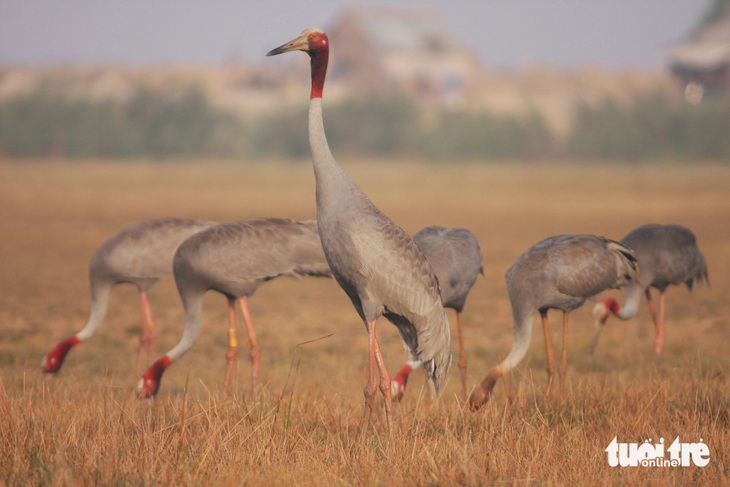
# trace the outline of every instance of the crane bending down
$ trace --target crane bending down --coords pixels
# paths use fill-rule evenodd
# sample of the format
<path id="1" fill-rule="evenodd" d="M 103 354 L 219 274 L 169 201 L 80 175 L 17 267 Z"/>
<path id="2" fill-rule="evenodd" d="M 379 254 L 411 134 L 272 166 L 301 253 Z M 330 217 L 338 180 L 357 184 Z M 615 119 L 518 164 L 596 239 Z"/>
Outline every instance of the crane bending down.
<path id="1" fill-rule="evenodd" d="M 248 301 L 260 284 L 281 276 L 309 276 L 332 277 L 320 243 L 316 221 L 312 220 L 303 221 L 275 218 L 267 218 L 235 222 L 219 225 L 198 233 L 181 244 L 174 256 L 174 276 L 184 309 L 185 327 L 183 335 L 178 344 L 150 366 L 138 383 L 138 393 L 141 398 L 151 397 L 158 392 L 162 375 L 167 367 L 180 358 L 193 346 L 200 333 L 202 322 L 203 295 L 210 290 L 215 290 L 227 297 L 229 310 L 229 345 L 225 385 L 228 385 L 238 349 L 236 334 L 235 303 L 239 301 L 249 337 L 253 395 L 255 391 L 259 364 L 259 348 L 249 314 Z"/>
<path id="2" fill-rule="evenodd" d="M 536 244 L 519 257 L 506 272 L 506 281 L 514 319 L 514 341 L 511 351 L 503 361 L 488 373 L 478 388 L 473 391 L 469 399 L 470 408 L 476 411 L 488 401 L 497 380 L 518 364 L 526 353 L 531 339 L 534 312 L 540 312 L 546 346 L 548 379 L 546 395 L 550 393 L 554 370 L 554 362 L 547 315 L 549 309 L 560 309 L 563 313 L 562 357 L 559 371 L 562 390 L 567 364 L 566 337 L 569 313 L 582 305 L 586 299 L 607 289 L 623 287 L 636 279 L 638 271 L 636 258 L 632 250 L 620 243 L 602 237 L 590 235 L 563 235 L 548 238 Z"/>
<path id="3" fill-rule="evenodd" d="M 621 307 L 615 298 L 609 297 L 594 305 L 593 314 L 597 321 L 597 330 L 590 348 L 591 357 L 603 327 L 611 313 L 624 320 L 629 320 L 637 314 L 642 294 L 645 295 L 651 316 L 655 325 L 655 355 L 661 355 L 664 333 L 663 328 L 665 309 L 665 293 L 668 286 L 684 283 L 691 292 L 695 283 L 705 282 L 709 285 L 708 271 L 705 259 L 697 244 L 696 238 L 692 231 L 684 226 L 650 224 L 636 228 L 622 239 L 622 243 L 634 250 L 639 263 L 639 276 L 637 281 L 624 288 L 624 303 Z M 659 308 L 657 313 L 650 291 L 651 286 L 659 290 Z"/>
<path id="4" fill-rule="evenodd" d="M 111 290 L 116 284 L 127 283 L 135 285 L 139 290 L 142 308 L 143 323 L 137 369 L 137 373 L 141 372 L 145 357 L 148 361 L 156 341 L 156 333 L 149 308 L 148 293 L 158 280 L 172 272 L 173 257 L 176 249 L 185 239 L 199 231 L 218 224 L 214 222 L 188 219 L 165 218 L 144 221 L 123 230 L 104 242 L 94 253 L 91 259 L 89 269 L 89 277 L 91 296 L 91 309 L 87 323 L 81 331 L 57 344 L 42 361 L 42 373 L 56 373 L 60 369 L 67 354 L 71 348 L 92 336 L 102 324 L 107 310 Z"/>
<path id="5" fill-rule="evenodd" d="M 376 338 L 376 320 L 383 315 L 396 326 L 413 359 L 421 362 L 436 394 L 441 389 L 451 362 L 449 325 L 440 299 L 437 279 L 426 259 L 407 233 L 379 210 L 337 164 L 330 151 L 324 131 L 321 104 L 329 54 L 329 38 L 320 29 L 307 29 L 297 38 L 269 52 L 268 56 L 299 50 L 309 54 L 312 80 L 309 109 L 309 139 L 316 186 L 317 221 L 324 251 L 336 280 L 349 297 L 366 327 L 369 337 L 369 362 L 367 383 L 364 390 L 365 406 L 362 424 L 368 424 L 377 390 L 376 366 L 380 376 L 380 389 L 385 399 L 386 418 L 390 427 L 391 384 Z"/>
<path id="6" fill-rule="evenodd" d="M 439 226 L 430 226 L 421 230 L 413 236 L 413 240 L 425 256 L 438 278 L 443 307 L 455 309 L 459 342 L 459 359 L 458 364 L 461 379 L 462 393 L 466 395 L 466 357 L 464 349 L 462 314 L 467 297 L 479 274 L 483 274 L 482 256 L 479 242 L 472 232 L 464 228 L 447 229 Z M 395 399 L 399 400 L 403 397 L 410 372 L 419 366 L 419 362 L 410 362 L 403 366 L 392 382 L 392 393 Z"/>

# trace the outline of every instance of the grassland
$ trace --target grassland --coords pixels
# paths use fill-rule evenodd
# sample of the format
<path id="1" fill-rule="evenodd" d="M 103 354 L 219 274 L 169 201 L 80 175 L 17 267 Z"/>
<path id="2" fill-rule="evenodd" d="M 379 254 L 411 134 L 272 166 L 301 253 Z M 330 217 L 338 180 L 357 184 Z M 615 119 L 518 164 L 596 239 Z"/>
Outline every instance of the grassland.
<path id="1" fill-rule="evenodd" d="M 596 233 L 619 239 L 638 224 L 679 222 L 693 228 L 710 265 L 711 288 L 669 290 L 664 354 L 659 361 L 653 357 L 653 328 L 645 306 L 632 322 L 609 321 L 593 363 L 586 356 L 593 329 L 589 305 L 574 313 L 568 337 L 569 368 L 566 394 L 545 398 L 545 346 L 538 326 L 528 356 L 497 388 L 488 408 L 475 414 L 465 411 L 456 366 L 440 400 L 430 399 L 421 374 L 413 375 L 405 401 L 394 408 L 394 426 L 388 435 L 380 399 L 372 426 L 359 435 L 367 341 L 364 328 L 345 295 L 331 279 L 279 279 L 261 287 L 250 303 L 262 350 L 261 390 L 251 398 L 247 354 L 240 355 L 233 389 L 224 390 L 226 331 L 225 299 L 212 293 L 206 297 L 204 332 L 193 350 L 166 372 L 158 398 L 140 402 L 134 397 L 136 353 L 141 318 L 136 290 L 126 285 L 115 289 L 106 322 L 92 339 L 74 349 L 57 377 L 41 377 L 38 364 L 53 344 L 83 327 L 88 313 L 87 261 L 97 245 L 121 228 L 147 218 L 172 215 L 229 221 L 263 216 L 314 217 L 314 184 L 309 163 L 238 164 L 204 161 L 180 163 L 2 163 L 0 169 L 0 484 L 15 485 L 472 485 L 481 484 L 544 485 L 727 485 L 730 481 L 730 393 L 728 389 L 730 326 L 730 168 L 717 166 L 514 164 L 431 166 L 412 162 L 340 161 L 380 208 L 412 234 L 428 224 L 468 227 L 480 238 L 486 273 L 475 285 L 465 311 L 470 386 L 510 351 L 512 336 L 511 313 L 502 275 L 516 257 L 540 238 L 559 233 Z M 621 442 L 640 442 L 649 438 L 695 442 L 701 439 L 711 448 L 708 467 L 610 468 L 604 450 L 616 435 Z M 171 278 L 157 285 L 150 299 L 160 336 L 156 351 L 160 355 L 177 343 L 182 331 L 182 310 Z M 383 322 L 378 331 L 389 370 L 395 372 L 405 357 L 394 327 Z M 552 315 L 554 345 L 560 347 L 558 313 Z"/>

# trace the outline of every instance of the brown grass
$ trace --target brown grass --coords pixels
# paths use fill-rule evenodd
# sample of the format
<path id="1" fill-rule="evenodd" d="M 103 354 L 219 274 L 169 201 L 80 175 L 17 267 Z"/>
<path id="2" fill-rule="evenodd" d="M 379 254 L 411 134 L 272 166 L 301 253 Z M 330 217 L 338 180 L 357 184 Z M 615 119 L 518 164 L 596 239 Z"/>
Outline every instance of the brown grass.
<path id="1" fill-rule="evenodd" d="M 226 318 L 224 299 L 211 293 L 206 299 L 204 332 L 194 349 L 166 372 L 156 400 L 140 402 L 134 396 L 137 337 L 141 324 L 137 293 L 128 285 L 114 291 L 107 321 L 93 338 L 72 351 L 58 377 L 40 377 L 39 362 L 56 342 L 82 328 L 88 312 L 87 264 L 95 247 L 119 229 L 146 218 L 175 215 L 226 221 L 264 216 L 312 217 L 314 213 L 313 180 L 309 163 L 252 165 L 202 162 L 192 163 L 0 163 L 0 415 L 0 485 L 126 484 L 219 485 L 254 484 L 281 485 L 429 485 L 438 484 L 639 485 L 727 485 L 730 478 L 730 396 L 727 385 L 730 300 L 730 169 L 716 166 L 585 166 L 507 163 L 492 165 L 429 166 L 417 163 L 345 162 L 344 167 L 382 209 L 411 233 L 429 224 L 469 227 L 481 241 L 486 271 L 473 290 L 465 312 L 470 385 L 474 384 L 509 351 L 513 326 L 502 274 L 512 261 L 538 239 L 558 233 L 596 233 L 619 239 L 635 226 L 649 222 L 680 222 L 693 228 L 709 262 L 712 287 L 669 290 L 665 351 L 660 361 L 653 358 L 652 324 L 645 308 L 630 322 L 610 321 L 592 364 L 586 356 L 592 332 L 590 305 L 574 312 L 570 331 L 567 393 L 545 399 L 545 346 L 538 326 L 527 359 L 497 387 L 488 408 L 475 414 L 464 410 L 456 366 L 440 400 L 429 399 L 422 376 L 414 375 L 404 402 L 394 408 L 394 430 L 386 433 L 381 399 L 371 427 L 358 436 L 366 360 L 367 334 L 347 298 L 331 279 L 279 280 L 264 285 L 250 302 L 262 349 L 261 392 L 250 397 L 249 366 L 245 352 L 239 358 L 233 390 L 223 390 Z M 641 442 L 644 438 L 706 442 L 712 459 L 706 468 L 610 468 L 604 450 L 615 435 L 624 442 Z M 157 354 L 170 349 L 180 337 L 182 311 L 171 278 L 160 283 L 150 299 L 160 335 Z M 378 330 L 388 368 L 395 373 L 405 357 L 394 327 L 383 321 Z M 554 344 L 559 347 L 558 313 L 552 315 Z"/>

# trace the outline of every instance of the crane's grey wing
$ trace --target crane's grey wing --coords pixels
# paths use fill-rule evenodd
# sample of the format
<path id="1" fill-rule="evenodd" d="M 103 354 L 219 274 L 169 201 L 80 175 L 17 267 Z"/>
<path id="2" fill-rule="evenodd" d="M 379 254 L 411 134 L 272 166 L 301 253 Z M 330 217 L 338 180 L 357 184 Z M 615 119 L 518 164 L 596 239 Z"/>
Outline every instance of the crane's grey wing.
<path id="1" fill-rule="evenodd" d="M 322 250 L 315 222 L 303 224 L 289 219 L 269 218 L 235 222 L 217 226 L 193 237 L 190 242 L 186 242 L 187 254 L 199 254 L 191 257 L 200 260 L 200 267 L 215 269 L 220 278 L 232 283 L 241 283 L 255 281 L 267 281 L 283 275 L 318 275 L 327 276 L 331 275 Z"/>
<path id="2" fill-rule="evenodd" d="M 626 285 L 636 278 L 638 269 L 636 259 L 631 249 L 618 242 L 601 237 L 586 235 L 563 236 L 548 250 L 550 265 L 555 275 L 556 288 L 566 295 L 578 297 L 587 297 L 595 295 L 607 289 L 615 289 Z"/>
<path id="3" fill-rule="evenodd" d="M 359 232 L 352 240 L 358 254 L 367 253 L 369 262 L 378 263 L 363 270 L 368 276 L 368 286 L 360 291 L 363 295 L 363 305 L 370 303 L 381 303 L 384 316 L 399 328 L 402 337 L 421 361 L 436 360 L 437 375 L 447 370 L 450 362 L 450 336 L 448 324 L 439 295 L 438 281 L 430 265 L 406 232 L 382 214 L 376 213 L 362 216 L 367 220 L 358 227 L 371 229 Z"/>
<path id="4" fill-rule="evenodd" d="M 444 306 L 453 308 L 460 312 L 463 308 L 467 296 L 479 273 L 483 273 L 481 249 L 477 239 L 469 230 L 462 228 L 447 230 L 442 227 L 433 226 L 424 228 L 415 235 L 413 239 L 432 267 L 438 279 L 442 299 Z"/>
<path id="5" fill-rule="evenodd" d="M 360 228 L 372 228 L 374 231 L 360 231 L 351 239 L 359 255 L 369 255 L 369 261 L 378 263 L 365 269 L 371 284 L 369 292 L 395 313 L 412 313 L 423 315 L 431 313 L 434 302 L 440 302 L 438 284 L 434 273 L 423 254 L 404 231 L 388 218 L 381 215 L 365 215 L 369 221 Z"/>
<path id="6" fill-rule="evenodd" d="M 693 232 L 684 226 L 673 224 L 668 225 L 648 224 L 637 228 L 630 232 L 621 242 L 635 250 L 640 263 L 642 282 L 662 290 L 671 285 L 685 283 L 690 290 L 694 283 L 701 281 L 709 282 L 707 266 L 704 256 L 698 247 L 696 238 Z"/>
<path id="7" fill-rule="evenodd" d="M 169 218 L 162 218 L 141 222 L 125 229 L 115 235 L 101 245 L 93 255 L 89 271 L 97 276 L 103 275 L 115 278 L 120 281 L 137 282 L 142 288 L 172 272 L 174 254 L 179 245 L 189 237 L 201 231 L 216 225 L 216 222 L 189 219 Z"/>

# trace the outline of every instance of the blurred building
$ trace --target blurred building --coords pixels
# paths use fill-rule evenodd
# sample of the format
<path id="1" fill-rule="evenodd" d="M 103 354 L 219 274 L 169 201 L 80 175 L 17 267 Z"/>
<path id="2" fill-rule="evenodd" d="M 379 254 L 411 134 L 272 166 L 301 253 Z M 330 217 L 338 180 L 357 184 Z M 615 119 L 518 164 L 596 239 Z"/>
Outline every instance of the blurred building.
<path id="1" fill-rule="evenodd" d="M 701 27 L 687 39 L 670 50 L 668 54 L 670 69 L 674 76 L 678 78 L 684 88 L 687 100 L 695 103 L 701 101 L 703 96 L 730 92 L 730 9 L 726 9 L 723 15 Z"/>
<path id="2" fill-rule="evenodd" d="M 421 8 L 401 9 L 382 7 L 353 7 L 343 12 L 327 30 L 332 42 L 331 76 L 335 82 L 342 82 L 353 88 L 390 92 L 398 91 L 410 94 L 422 100 L 448 104 L 463 101 L 465 88 L 480 74 L 480 67 L 474 52 L 461 43 L 436 11 Z"/>

